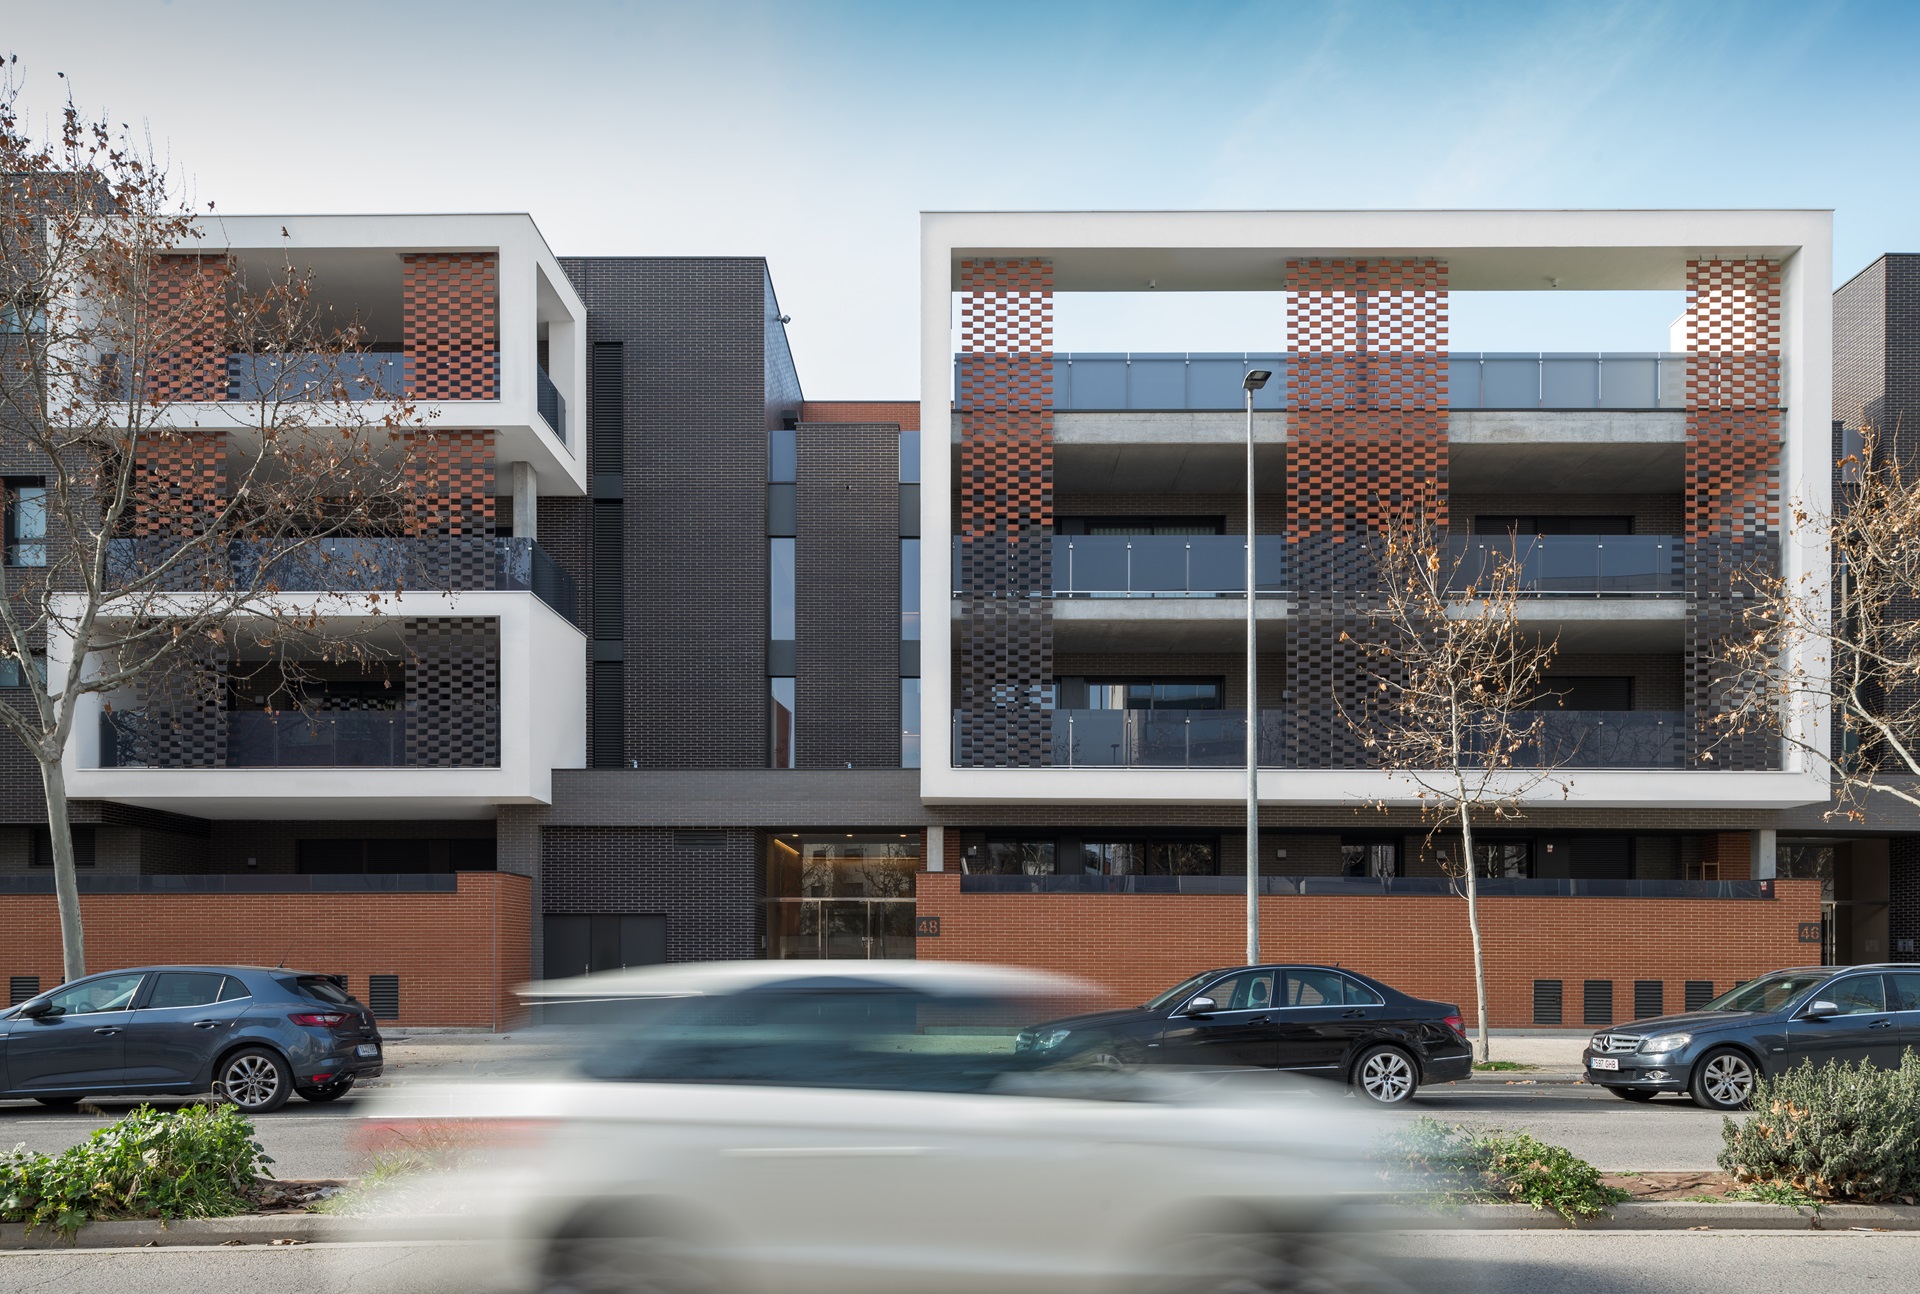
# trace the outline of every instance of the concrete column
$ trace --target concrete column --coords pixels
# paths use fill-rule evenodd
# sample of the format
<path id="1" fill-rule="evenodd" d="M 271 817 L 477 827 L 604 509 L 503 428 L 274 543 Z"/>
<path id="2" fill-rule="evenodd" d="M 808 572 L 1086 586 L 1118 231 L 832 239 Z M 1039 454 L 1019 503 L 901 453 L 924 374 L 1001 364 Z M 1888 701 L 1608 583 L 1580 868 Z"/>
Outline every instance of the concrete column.
<path id="1" fill-rule="evenodd" d="M 1774 829 L 1758 829 L 1751 832 L 1752 865 L 1751 876 L 1755 879 L 1770 879 L 1776 876 L 1777 863 L 1776 852 L 1776 833 Z"/>
<path id="2" fill-rule="evenodd" d="M 927 829 L 927 856 L 923 861 L 924 870 L 938 872 L 944 870 L 944 827 L 939 825 L 930 825 Z"/>
<path id="3" fill-rule="evenodd" d="M 537 475 L 530 462 L 517 461 L 511 464 L 514 537 L 537 540 Z"/>

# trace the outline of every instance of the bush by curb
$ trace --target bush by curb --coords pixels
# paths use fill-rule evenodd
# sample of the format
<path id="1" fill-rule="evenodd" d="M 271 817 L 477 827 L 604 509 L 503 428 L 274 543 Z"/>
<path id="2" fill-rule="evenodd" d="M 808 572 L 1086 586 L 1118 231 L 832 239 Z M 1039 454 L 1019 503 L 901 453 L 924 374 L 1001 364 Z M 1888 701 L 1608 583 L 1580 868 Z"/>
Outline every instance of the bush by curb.
<path id="1" fill-rule="evenodd" d="M 1419 1198 L 1448 1207 L 1499 1202 L 1523 1204 L 1535 1210 L 1551 1210 L 1570 1224 L 1598 1217 L 1628 1198 L 1628 1193 L 1604 1183 L 1598 1170 L 1566 1149 L 1543 1142 L 1529 1134 L 1450 1127 L 1424 1116 L 1389 1140 L 1389 1155 L 1399 1162 L 1389 1171 Z"/>
<path id="2" fill-rule="evenodd" d="M 1760 1081 L 1750 1104 L 1751 1116 L 1742 1123 L 1724 1119 L 1720 1166 L 1759 1193 L 1785 1199 L 1789 1192 L 1816 1201 L 1920 1203 L 1920 1058 L 1909 1048 L 1896 1069 L 1834 1061 L 1817 1068 L 1807 1062 Z"/>

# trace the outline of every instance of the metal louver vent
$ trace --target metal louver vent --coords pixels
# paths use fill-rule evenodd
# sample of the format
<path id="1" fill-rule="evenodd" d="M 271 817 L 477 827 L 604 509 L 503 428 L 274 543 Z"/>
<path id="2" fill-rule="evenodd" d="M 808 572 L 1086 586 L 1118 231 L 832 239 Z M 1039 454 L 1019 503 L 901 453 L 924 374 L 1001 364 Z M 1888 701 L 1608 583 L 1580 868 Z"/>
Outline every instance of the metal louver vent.
<path id="1" fill-rule="evenodd" d="M 1657 980 L 1635 980 L 1634 985 L 1634 1019 L 1644 1019 L 1664 1015 L 1664 982 Z"/>
<path id="2" fill-rule="evenodd" d="M 1710 981 L 1687 980 L 1684 987 L 1684 1004 L 1687 1011 L 1698 1011 L 1714 999 L 1714 983 Z"/>
<path id="3" fill-rule="evenodd" d="M 399 975 L 369 975 L 368 1005 L 376 1019 L 397 1019 L 400 1014 L 400 986 Z"/>
<path id="4" fill-rule="evenodd" d="M 9 981 L 9 1005 L 17 1005 L 37 995 L 40 990 L 40 980 L 38 976 L 10 976 Z"/>
<path id="5" fill-rule="evenodd" d="M 1583 984 L 1583 1023 L 1589 1025 L 1610 1025 L 1613 1021 L 1613 982 L 1609 980 L 1586 980 Z"/>
<path id="6" fill-rule="evenodd" d="M 1563 1023 L 1563 981 L 1556 979 L 1546 980 L 1534 980 L 1533 985 L 1533 1020 L 1534 1024 L 1557 1025 Z"/>
<path id="7" fill-rule="evenodd" d="M 723 830 L 679 830 L 674 833 L 675 847 L 685 849 L 724 849 L 726 834 Z"/>

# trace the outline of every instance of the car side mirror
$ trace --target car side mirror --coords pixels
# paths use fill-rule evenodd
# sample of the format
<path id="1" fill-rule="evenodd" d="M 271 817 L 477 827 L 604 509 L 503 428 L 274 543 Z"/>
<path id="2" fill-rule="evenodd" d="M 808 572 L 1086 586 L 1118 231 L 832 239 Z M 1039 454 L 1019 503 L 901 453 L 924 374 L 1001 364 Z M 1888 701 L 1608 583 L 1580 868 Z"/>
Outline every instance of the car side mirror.
<path id="1" fill-rule="evenodd" d="M 54 1007 L 51 1001 L 44 1000 L 37 1002 L 30 1003 L 22 1007 L 19 1013 L 23 1018 L 41 1018 L 53 1013 Z"/>
<path id="2" fill-rule="evenodd" d="M 1211 998 L 1206 996 L 1199 996 L 1190 1000 L 1183 1013 L 1190 1016 L 1202 1016 L 1218 1011 L 1217 1003 Z"/>
<path id="3" fill-rule="evenodd" d="M 1825 1000 L 1815 1000 L 1804 1010 L 1803 1017 L 1809 1019 L 1823 1019 L 1840 1015 L 1841 1011 L 1836 1003 Z"/>

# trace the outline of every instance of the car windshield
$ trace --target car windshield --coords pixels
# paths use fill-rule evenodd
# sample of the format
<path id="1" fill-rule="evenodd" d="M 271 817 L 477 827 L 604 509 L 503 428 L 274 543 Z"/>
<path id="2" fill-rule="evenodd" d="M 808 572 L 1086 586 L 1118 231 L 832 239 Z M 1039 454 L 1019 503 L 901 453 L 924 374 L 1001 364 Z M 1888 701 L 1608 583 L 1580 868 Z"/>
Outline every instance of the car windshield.
<path id="1" fill-rule="evenodd" d="M 1764 976 L 1740 986 L 1708 1003 L 1702 1010 L 1720 1012 L 1768 1012 L 1782 1009 L 1811 989 L 1831 978 L 1831 972 L 1809 971 L 1793 971 Z"/>
<path id="2" fill-rule="evenodd" d="M 1207 971 L 1195 975 L 1155 997 L 1143 1005 L 1142 1009 L 1151 1011 L 1165 1008 L 1183 1000 L 1199 989 L 1217 971 Z"/>
<path id="3" fill-rule="evenodd" d="M 935 1092 L 982 1092 L 1004 1090 L 1002 1079 L 1041 1068 L 1036 1056 L 1014 1052 L 1015 1031 L 1036 1018 L 1035 1005 L 1012 999 L 937 996 L 889 986 L 821 986 L 771 987 L 730 995 L 634 1003 L 630 1013 L 618 1003 L 600 1002 L 597 1030 L 606 1044 L 581 1064 L 586 1076 L 607 1081 L 724 1084 Z"/>

